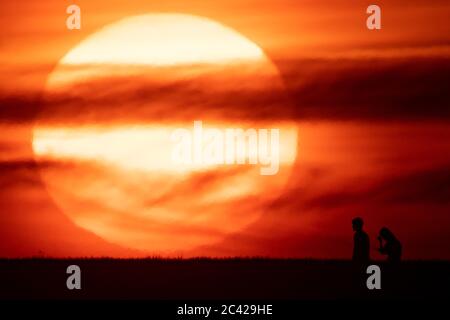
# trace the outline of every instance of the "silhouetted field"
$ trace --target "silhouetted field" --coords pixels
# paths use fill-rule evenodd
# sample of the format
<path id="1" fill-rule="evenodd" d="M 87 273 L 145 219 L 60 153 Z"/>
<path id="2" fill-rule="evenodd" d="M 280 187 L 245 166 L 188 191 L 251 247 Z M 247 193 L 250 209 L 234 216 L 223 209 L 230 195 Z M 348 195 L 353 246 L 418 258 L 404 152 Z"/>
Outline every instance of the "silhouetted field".
<path id="1" fill-rule="evenodd" d="M 395 268 L 380 262 L 373 262 L 382 268 L 381 290 L 368 290 L 366 286 L 367 275 L 364 268 L 355 267 L 350 261 L 246 258 L 218 259 L 111 259 L 107 258 L 95 259 L 0 259 L 0 299 L 175 299 L 179 300 L 210 299 L 307 299 L 426 299 L 431 298 L 446 299 L 450 298 L 450 261 L 405 261 Z M 80 266 L 81 270 L 82 290 L 67 290 L 66 285 L 66 268 L 73 264 Z"/>

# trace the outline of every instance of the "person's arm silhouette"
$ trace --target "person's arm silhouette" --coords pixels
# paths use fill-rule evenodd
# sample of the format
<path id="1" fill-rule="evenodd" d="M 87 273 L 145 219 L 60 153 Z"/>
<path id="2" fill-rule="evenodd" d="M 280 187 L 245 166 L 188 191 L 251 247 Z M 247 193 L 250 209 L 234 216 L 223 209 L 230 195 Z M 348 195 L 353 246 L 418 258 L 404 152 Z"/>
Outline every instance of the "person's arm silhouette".
<path id="1" fill-rule="evenodd" d="M 383 244 L 383 240 L 381 236 L 378 236 L 379 246 L 378 251 L 382 254 L 386 254 L 386 249 L 384 245 Z"/>

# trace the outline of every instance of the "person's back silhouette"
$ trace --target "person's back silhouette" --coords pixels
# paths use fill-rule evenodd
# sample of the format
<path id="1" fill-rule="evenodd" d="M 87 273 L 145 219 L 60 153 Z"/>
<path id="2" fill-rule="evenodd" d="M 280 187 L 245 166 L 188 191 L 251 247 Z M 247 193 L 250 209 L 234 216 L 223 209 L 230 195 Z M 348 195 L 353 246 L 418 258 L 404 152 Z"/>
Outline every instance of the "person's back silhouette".
<path id="1" fill-rule="evenodd" d="M 402 253 L 402 247 L 400 242 L 388 228 L 384 227 L 380 230 L 378 238 L 380 246 L 378 250 L 381 254 L 386 255 L 389 262 L 396 262 L 400 261 Z M 384 245 L 383 243 L 384 240 Z"/>
<path id="2" fill-rule="evenodd" d="M 365 263 L 369 262 L 370 258 L 370 252 L 369 254 L 370 246 L 370 242 L 369 238 L 367 234 L 363 229 L 363 225 L 364 223 L 362 218 L 357 217 L 352 220 L 352 225 L 354 232 L 354 243 L 352 261 L 360 263 Z"/>

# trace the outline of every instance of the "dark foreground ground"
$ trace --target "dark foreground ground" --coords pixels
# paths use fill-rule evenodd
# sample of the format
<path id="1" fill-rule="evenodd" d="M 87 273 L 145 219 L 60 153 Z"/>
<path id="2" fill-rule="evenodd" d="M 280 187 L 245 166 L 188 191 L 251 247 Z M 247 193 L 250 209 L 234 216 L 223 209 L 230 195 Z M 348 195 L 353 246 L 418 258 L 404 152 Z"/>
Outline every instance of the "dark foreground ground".
<path id="1" fill-rule="evenodd" d="M 181 260 L 144 259 L 134 260 L 98 259 L 72 259 L 68 260 L 36 259 L 4 260 L 0 261 L 0 299 L 168 299 L 187 300 L 200 299 L 204 300 L 215 299 L 287 299 L 291 300 L 342 299 L 448 299 L 450 295 L 450 262 L 438 261 L 407 261 L 395 268 L 382 263 L 375 263 L 381 267 L 381 290 L 368 290 L 366 286 L 367 273 L 346 261 L 284 260 L 256 259 L 203 259 Z M 80 266 L 82 290 L 68 290 L 66 286 L 66 268 L 73 264 Z"/>

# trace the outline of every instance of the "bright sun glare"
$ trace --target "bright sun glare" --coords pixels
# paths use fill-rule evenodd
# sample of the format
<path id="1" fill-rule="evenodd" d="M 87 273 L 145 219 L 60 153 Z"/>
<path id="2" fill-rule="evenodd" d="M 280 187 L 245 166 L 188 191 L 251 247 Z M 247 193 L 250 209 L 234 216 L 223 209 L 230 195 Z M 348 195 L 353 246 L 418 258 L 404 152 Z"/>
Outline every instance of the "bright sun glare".
<path id="1" fill-rule="evenodd" d="M 259 47 L 231 29 L 209 19 L 180 14 L 153 14 L 126 18 L 112 25 L 105 27 L 85 40 L 82 44 L 74 48 L 61 60 L 61 64 L 98 64 L 147 65 L 164 66 L 185 64 L 208 63 L 225 63 L 230 61 L 259 59 L 263 57 L 262 51 Z"/>

